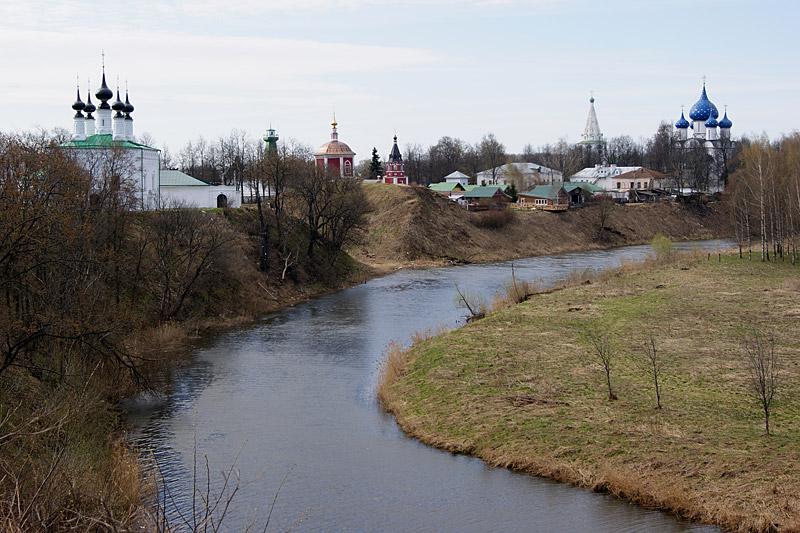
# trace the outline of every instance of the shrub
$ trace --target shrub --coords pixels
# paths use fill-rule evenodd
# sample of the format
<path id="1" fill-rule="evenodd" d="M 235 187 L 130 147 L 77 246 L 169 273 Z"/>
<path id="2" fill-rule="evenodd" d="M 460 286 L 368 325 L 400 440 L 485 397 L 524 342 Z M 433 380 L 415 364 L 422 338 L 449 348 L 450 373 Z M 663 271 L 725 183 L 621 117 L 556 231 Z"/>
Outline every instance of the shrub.
<path id="1" fill-rule="evenodd" d="M 651 245 L 655 253 L 657 261 L 667 261 L 672 258 L 673 252 L 673 243 L 669 238 L 662 234 L 658 234 L 651 240 Z"/>
<path id="2" fill-rule="evenodd" d="M 503 209 L 501 210 L 492 210 L 473 214 L 471 221 L 476 227 L 488 229 L 499 229 L 504 227 L 515 220 L 514 212 L 509 209 Z"/>

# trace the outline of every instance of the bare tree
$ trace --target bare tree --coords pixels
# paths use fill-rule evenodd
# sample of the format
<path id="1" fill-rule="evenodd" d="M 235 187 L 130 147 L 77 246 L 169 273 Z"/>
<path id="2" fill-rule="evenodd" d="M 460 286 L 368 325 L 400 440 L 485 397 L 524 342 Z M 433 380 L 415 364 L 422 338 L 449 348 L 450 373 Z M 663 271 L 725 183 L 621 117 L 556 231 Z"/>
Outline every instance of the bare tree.
<path id="1" fill-rule="evenodd" d="M 477 148 L 480 155 L 480 159 L 488 166 L 491 172 L 491 184 L 497 184 L 497 174 L 500 168 L 507 160 L 505 146 L 497 140 L 493 133 L 489 133 L 482 138 Z"/>
<path id="2" fill-rule="evenodd" d="M 613 392 L 611 380 L 612 363 L 615 358 L 615 353 L 612 341 L 608 333 L 601 334 L 592 332 L 585 335 L 588 341 L 599 365 L 603 368 L 606 378 L 608 393 L 608 400 L 617 400 L 617 395 Z"/>
<path id="3" fill-rule="evenodd" d="M 603 195 L 596 201 L 597 211 L 596 215 L 597 225 L 597 239 L 602 241 L 606 239 L 608 227 L 611 216 L 614 206 L 614 202 L 610 197 Z"/>
<path id="4" fill-rule="evenodd" d="M 657 407 L 656 405 L 657 410 L 662 408 L 661 400 L 660 385 L 659 379 L 661 374 L 662 366 L 662 359 L 658 352 L 654 336 L 650 335 L 644 343 L 644 354 L 654 385 Z"/>
<path id="5" fill-rule="evenodd" d="M 770 435 L 770 418 L 773 400 L 778 386 L 779 362 L 775 352 L 775 339 L 773 334 L 765 335 L 756 329 L 749 335 L 743 337 L 741 345 L 750 371 L 750 390 L 757 398 L 763 411 L 766 435 Z"/>
<path id="6" fill-rule="evenodd" d="M 199 285 L 213 280 L 215 267 L 222 262 L 229 249 L 233 237 L 229 227 L 216 223 L 214 216 L 197 210 L 187 209 L 178 203 L 161 209 L 153 214 L 149 228 L 154 256 L 154 275 L 160 298 L 159 311 L 159 318 L 163 322 L 173 319 L 179 315 L 186 301 L 196 290 Z"/>

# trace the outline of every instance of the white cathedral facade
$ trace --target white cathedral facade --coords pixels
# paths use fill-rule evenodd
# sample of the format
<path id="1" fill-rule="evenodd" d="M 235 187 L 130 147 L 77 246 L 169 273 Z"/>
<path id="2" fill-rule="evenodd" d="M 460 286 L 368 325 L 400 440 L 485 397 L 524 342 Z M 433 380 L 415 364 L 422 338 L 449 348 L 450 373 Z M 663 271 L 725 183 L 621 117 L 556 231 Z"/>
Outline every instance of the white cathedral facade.
<path id="1" fill-rule="evenodd" d="M 138 142 L 134 136 L 133 106 L 130 101 L 127 89 L 123 103 L 118 87 L 114 103 L 108 104 L 116 94 L 107 86 L 104 67 L 101 84 L 95 95 L 100 105 L 93 105 L 91 93 L 87 94 L 87 103 L 82 101 L 79 88 L 72 108 L 75 112 L 73 119 L 73 132 L 70 140 L 62 144 L 61 148 L 69 152 L 92 175 L 93 187 L 98 190 L 107 187 L 125 188 L 126 196 L 134 201 L 132 208 L 147 210 L 156 209 L 167 203 L 206 208 L 219 207 L 239 207 L 241 196 L 234 186 L 211 185 L 185 175 L 182 179 L 162 179 L 160 150 Z M 108 176 L 120 176 L 123 184 L 109 184 L 101 182 Z"/>

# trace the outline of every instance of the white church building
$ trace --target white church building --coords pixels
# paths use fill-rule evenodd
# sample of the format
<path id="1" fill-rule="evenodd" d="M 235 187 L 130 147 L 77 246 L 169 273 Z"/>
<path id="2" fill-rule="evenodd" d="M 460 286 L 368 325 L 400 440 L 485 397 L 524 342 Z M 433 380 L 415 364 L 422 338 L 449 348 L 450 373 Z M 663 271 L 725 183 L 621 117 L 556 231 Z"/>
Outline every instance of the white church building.
<path id="1" fill-rule="evenodd" d="M 134 106 L 130 102 L 127 89 L 123 103 L 118 87 L 113 104 L 108 103 L 115 95 L 106 82 L 105 69 L 103 69 L 101 86 L 95 94 L 100 106 L 94 106 L 90 93 L 85 104 L 82 100 L 79 88 L 72 108 L 75 112 L 73 119 L 73 133 L 70 140 L 62 144 L 61 148 L 68 151 L 91 174 L 95 188 L 102 188 L 105 184 L 100 182 L 104 176 L 122 175 L 137 209 L 156 209 L 168 202 L 177 202 L 189 206 L 208 208 L 213 207 L 239 207 L 241 198 L 234 186 L 214 186 L 187 176 L 177 181 L 184 185 L 193 180 L 192 186 L 179 186 L 175 179 L 163 181 L 162 176 L 166 171 L 161 171 L 160 150 L 138 142 L 134 136 L 133 117 Z"/>

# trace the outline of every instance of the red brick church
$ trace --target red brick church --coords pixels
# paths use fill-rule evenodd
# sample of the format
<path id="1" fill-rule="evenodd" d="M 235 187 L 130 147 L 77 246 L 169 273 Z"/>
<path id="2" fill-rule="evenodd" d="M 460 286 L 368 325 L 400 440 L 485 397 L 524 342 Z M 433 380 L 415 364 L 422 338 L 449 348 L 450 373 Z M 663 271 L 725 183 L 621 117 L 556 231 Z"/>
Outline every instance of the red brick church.
<path id="1" fill-rule="evenodd" d="M 397 137 L 395 134 L 394 141 L 389 157 L 385 166 L 385 172 L 383 178 L 383 182 L 387 184 L 408 185 L 407 178 L 404 171 L 404 163 L 397 142 Z"/>
<path id="2" fill-rule="evenodd" d="M 330 141 L 322 145 L 315 154 L 315 158 L 318 168 L 325 169 L 332 174 L 347 178 L 353 177 L 353 172 L 354 156 L 356 155 L 346 143 L 339 141 L 337 128 L 338 124 L 334 115 Z"/>

